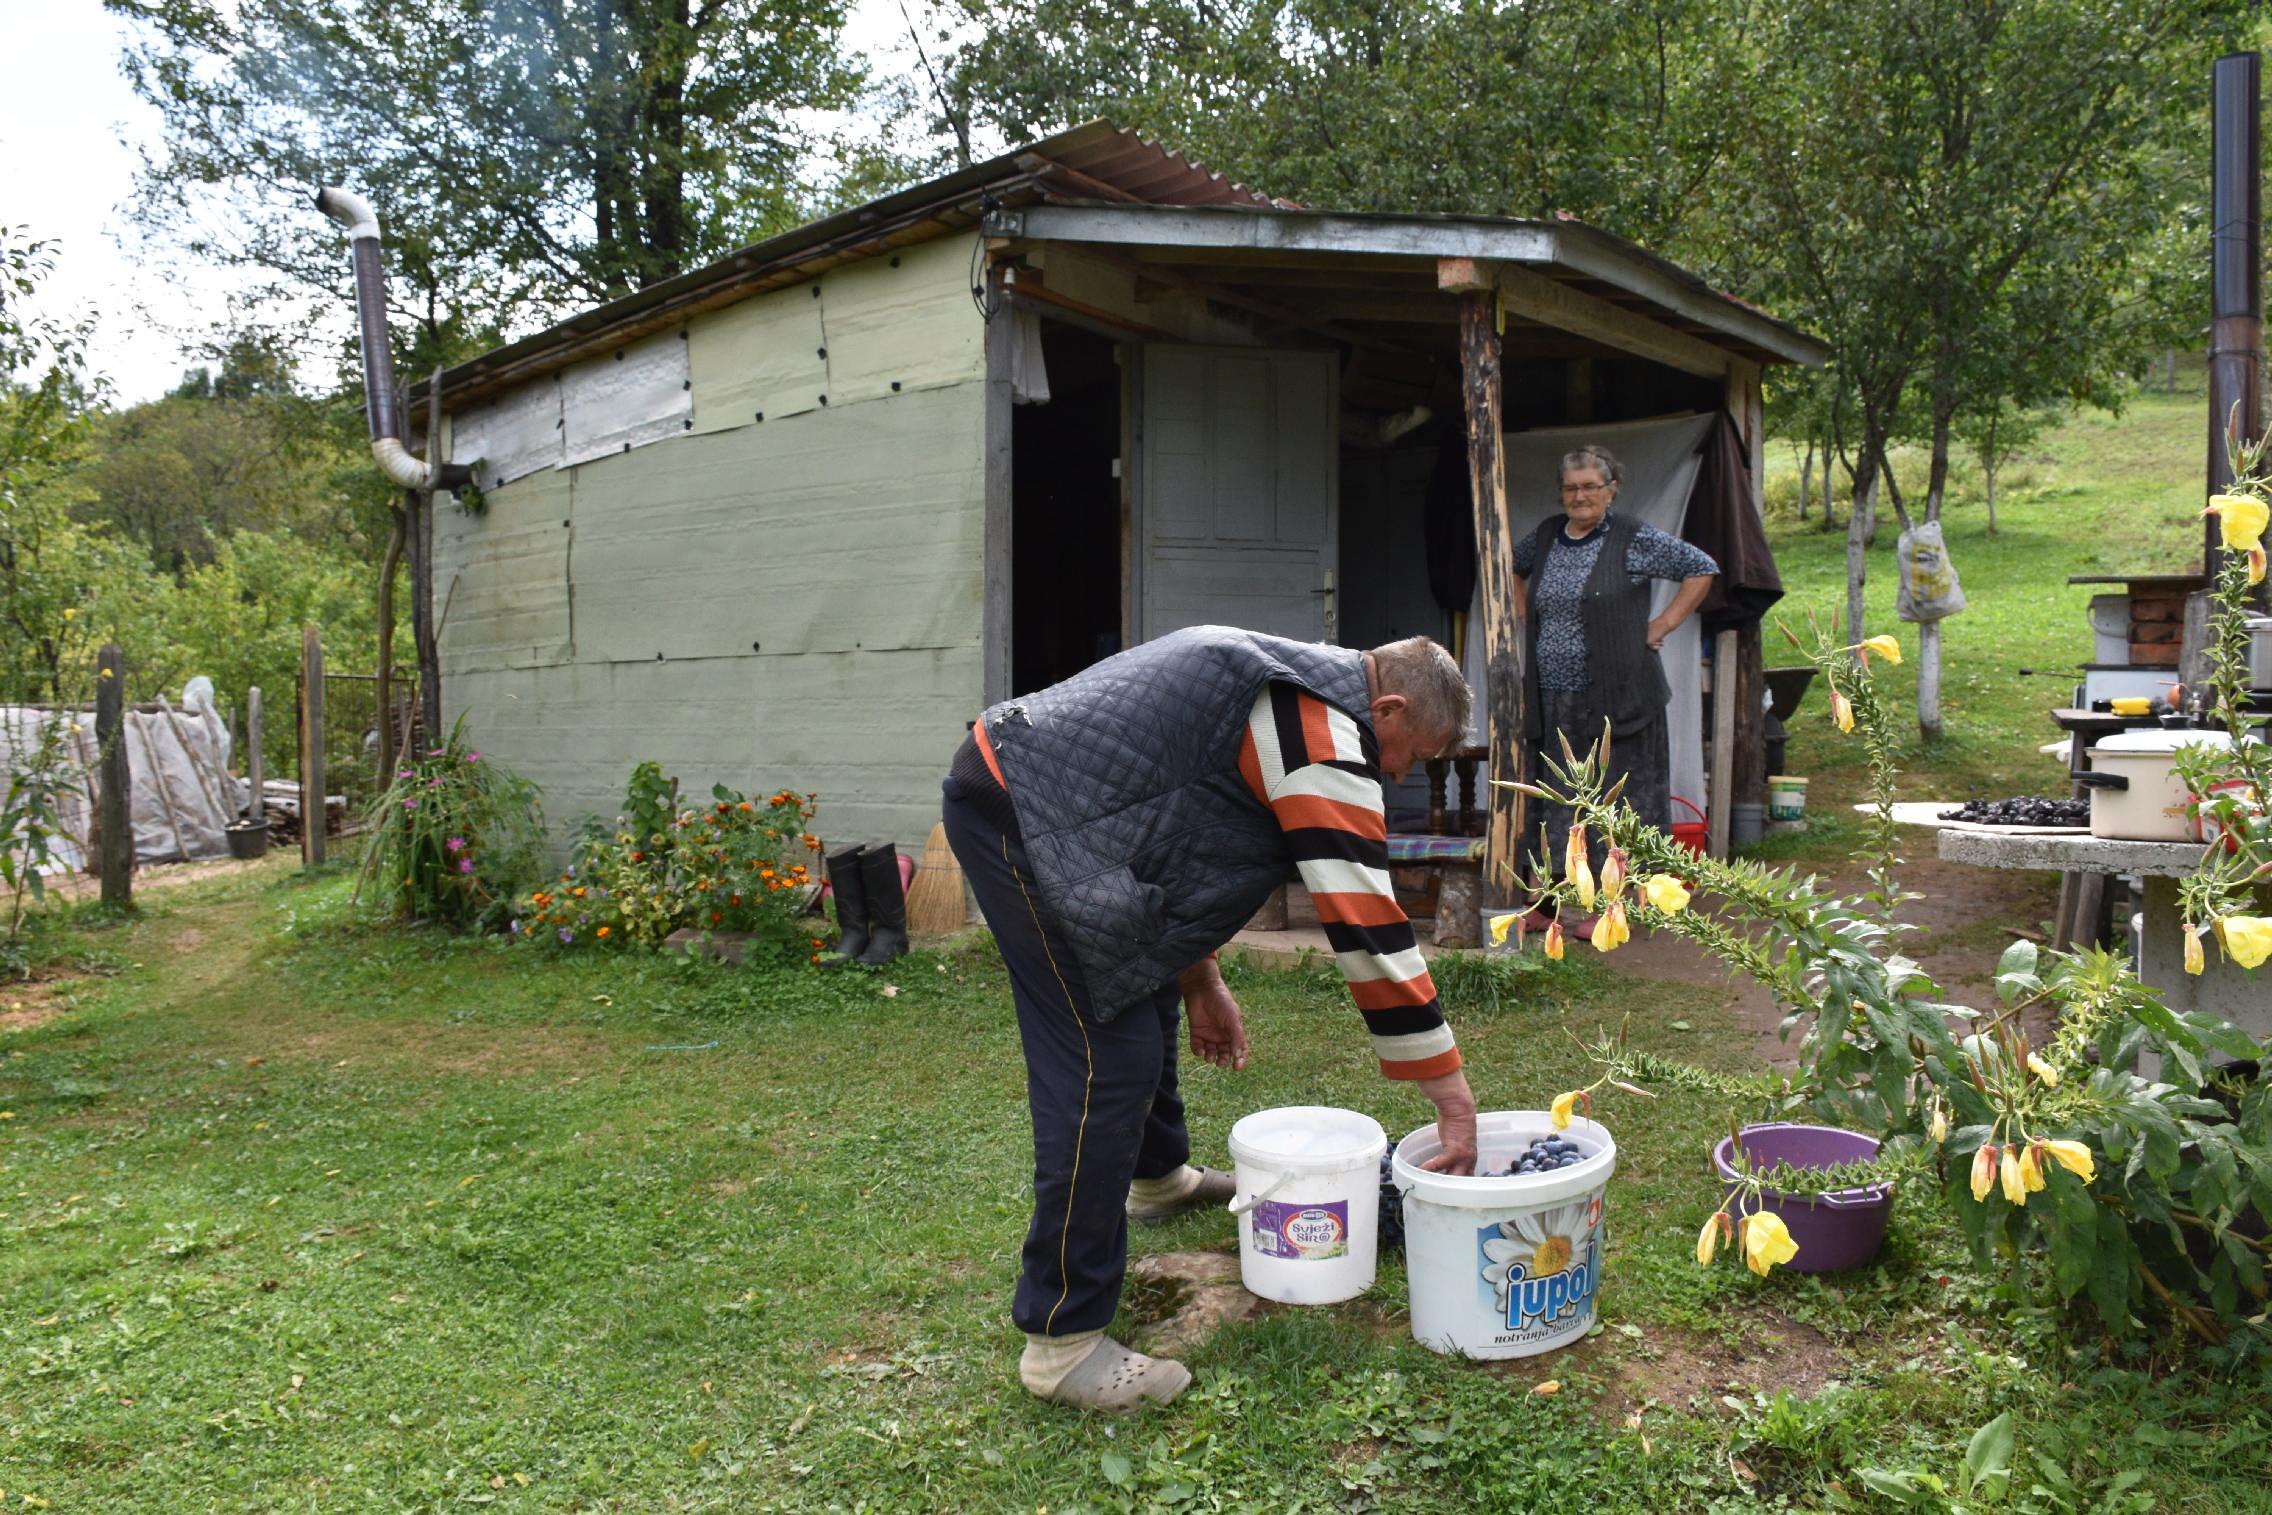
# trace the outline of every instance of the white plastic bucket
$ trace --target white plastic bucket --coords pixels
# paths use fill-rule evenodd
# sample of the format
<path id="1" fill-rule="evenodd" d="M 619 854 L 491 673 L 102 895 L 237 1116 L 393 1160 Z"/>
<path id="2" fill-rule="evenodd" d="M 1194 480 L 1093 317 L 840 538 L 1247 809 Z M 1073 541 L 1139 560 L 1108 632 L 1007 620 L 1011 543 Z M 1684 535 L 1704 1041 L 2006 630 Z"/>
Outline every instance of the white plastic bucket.
<path id="1" fill-rule="evenodd" d="M 1804 777 L 1778 775 L 1768 778 L 1768 816 L 1770 820 L 1789 821 L 1803 819 L 1808 779 Z"/>
<path id="2" fill-rule="evenodd" d="M 1351 1299 L 1371 1286 L 1375 1277 L 1381 1157 L 1388 1143 L 1379 1123 L 1360 1113 L 1332 1107 L 1281 1107 L 1251 1114 L 1234 1124 L 1227 1144 L 1234 1160 L 1237 1194 L 1229 1208 L 1239 1218 L 1242 1279 L 1247 1290 L 1261 1297 L 1290 1304 L 1325 1304 Z"/>
<path id="3" fill-rule="evenodd" d="M 1558 1135 L 1577 1144 L 1586 1156 L 1566 1169 L 1516 1177 L 1465 1177 L 1428 1173 L 1419 1166 L 1442 1150 L 1433 1124 L 1414 1131 L 1399 1144 L 1392 1166 L 1397 1187 L 1402 1191 L 1412 1331 L 1416 1340 L 1436 1351 L 1486 1359 L 1526 1357 L 1554 1350 L 1581 1339 L 1592 1327 L 1604 1245 L 1603 1198 L 1616 1164 L 1616 1148 L 1605 1127 L 1581 1117 L 1558 1134 L 1547 1111 L 1485 1112 L 1478 1117 L 1479 1172 L 1511 1167 L 1537 1136 Z"/>

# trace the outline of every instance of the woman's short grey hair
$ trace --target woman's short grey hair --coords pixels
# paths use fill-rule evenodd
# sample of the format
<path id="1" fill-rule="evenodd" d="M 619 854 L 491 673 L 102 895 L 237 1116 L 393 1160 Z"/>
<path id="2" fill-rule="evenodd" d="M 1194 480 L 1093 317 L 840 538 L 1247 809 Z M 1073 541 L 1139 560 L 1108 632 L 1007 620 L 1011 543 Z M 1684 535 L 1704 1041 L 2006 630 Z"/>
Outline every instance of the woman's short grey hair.
<path id="1" fill-rule="evenodd" d="M 1408 725 L 1417 733 L 1442 736 L 1453 742 L 1466 733 L 1472 706 L 1472 692 L 1459 666 L 1447 649 L 1428 637 L 1416 636 L 1375 647 L 1372 652 L 1378 685 L 1375 694 L 1399 694 L 1407 701 Z"/>
<path id="2" fill-rule="evenodd" d="M 1561 477 L 1565 479 L 1575 470 L 1591 468 L 1599 471 L 1604 482 L 1614 486 L 1622 483 L 1622 464 L 1607 448 L 1590 444 L 1563 455 L 1560 466 Z"/>

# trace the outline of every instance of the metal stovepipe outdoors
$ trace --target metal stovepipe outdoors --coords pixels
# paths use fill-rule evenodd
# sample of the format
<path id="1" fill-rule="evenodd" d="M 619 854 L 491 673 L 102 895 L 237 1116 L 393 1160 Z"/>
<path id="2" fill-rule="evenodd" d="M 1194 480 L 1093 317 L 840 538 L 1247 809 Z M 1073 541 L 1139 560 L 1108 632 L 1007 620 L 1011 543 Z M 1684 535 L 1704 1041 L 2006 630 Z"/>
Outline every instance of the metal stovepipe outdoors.
<path id="1" fill-rule="evenodd" d="M 2224 428 L 2236 402 L 2244 438 L 2260 436 L 2263 347 L 2260 259 L 2260 57 L 2253 51 L 2218 58 L 2213 73 L 2212 317 L 2208 371 L 2209 405 L 2208 489 L 2213 494 L 2231 482 Z M 2218 525 L 2214 517 L 2205 524 L 2204 571 L 2214 580 L 2220 550 Z"/>
<path id="2" fill-rule="evenodd" d="M 385 290 L 377 217 L 367 200 L 341 187 L 320 188 L 314 197 L 317 208 L 347 229 L 351 248 L 366 394 L 366 407 L 373 455 L 382 472 L 393 482 L 415 490 L 455 489 L 470 481 L 470 468 L 421 460 L 406 449 L 397 399 L 386 319 Z M 427 438 L 430 459 L 438 448 L 439 436 Z"/>

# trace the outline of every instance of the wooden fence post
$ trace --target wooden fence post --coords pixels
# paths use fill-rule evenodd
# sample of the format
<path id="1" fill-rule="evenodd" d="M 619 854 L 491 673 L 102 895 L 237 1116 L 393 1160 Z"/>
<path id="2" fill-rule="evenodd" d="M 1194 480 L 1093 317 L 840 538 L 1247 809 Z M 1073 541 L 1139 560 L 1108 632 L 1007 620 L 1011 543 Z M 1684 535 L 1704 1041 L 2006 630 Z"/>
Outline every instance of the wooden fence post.
<path id="1" fill-rule="evenodd" d="M 300 797 L 303 865 L 312 868 L 325 862 L 327 812 L 325 800 L 324 743 L 324 679 L 323 656 L 319 630 L 313 623 L 304 626 L 302 666 L 300 680 Z"/>
<path id="2" fill-rule="evenodd" d="M 117 645 L 105 643 L 99 654 L 96 699 L 96 728 L 99 767 L 100 897 L 106 906 L 131 907 L 131 878 L 135 855 L 130 802 L 130 768 L 124 734 L 124 685 L 122 656 Z"/>
<path id="3" fill-rule="evenodd" d="M 252 686 L 247 692 L 246 717 L 247 771 L 250 790 L 249 818 L 257 822 L 265 819 L 264 783 L 264 758 L 262 729 L 263 699 L 259 686 Z"/>

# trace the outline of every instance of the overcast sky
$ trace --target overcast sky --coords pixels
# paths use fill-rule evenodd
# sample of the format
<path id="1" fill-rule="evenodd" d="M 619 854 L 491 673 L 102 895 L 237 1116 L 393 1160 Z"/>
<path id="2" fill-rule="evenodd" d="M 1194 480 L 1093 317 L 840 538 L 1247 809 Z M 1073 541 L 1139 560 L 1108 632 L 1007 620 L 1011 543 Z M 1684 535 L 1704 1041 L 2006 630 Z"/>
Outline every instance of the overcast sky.
<path id="1" fill-rule="evenodd" d="M 156 141 L 157 113 L 135 98 L 118 67 L 124 24 L 104 11 L 98 0 L 0 0 L 0 27 L 8 64 L 0 81 L 0 222 L 57 242 L 58 267 L 42 291 L 41 310 L 52 315 L 92 314 L 97 320 L 92 355 L 123 404 L 149 399 L 173 386 L 195 359 L 189 350 L 237 282 L 221 270 L 171 261 L 141 262 L 139 240 L 125 212 L 140 147 Z M 906 30 L 898 0 L 854 0 L 848 40 L 886 69 L 897 71 Z"/>

